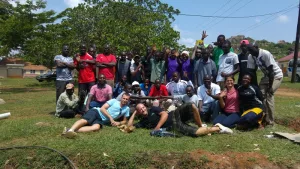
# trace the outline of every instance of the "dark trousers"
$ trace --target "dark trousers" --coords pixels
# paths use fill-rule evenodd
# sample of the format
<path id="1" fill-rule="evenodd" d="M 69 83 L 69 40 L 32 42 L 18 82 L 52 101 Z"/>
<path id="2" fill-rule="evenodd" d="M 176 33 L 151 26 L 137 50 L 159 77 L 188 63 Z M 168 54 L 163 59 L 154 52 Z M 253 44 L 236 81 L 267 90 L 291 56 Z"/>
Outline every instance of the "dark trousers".
<path id="1" fill-rule="evenodd" d="M 65 110 L 61 112 L 60 113 L 59 117 L 62 118 L 74 118 L 76 113 L 74 112 L 76 111 L 70 110 Z"/>
<path id="2" fill-rule="evenodd" d="M 221 114 L 216 117 L 213 121 L 213 123 L 214 125 L 218 123 L 222 124 L 222 125 L 230 128 L 234 128 L 236 124 L 237 124 L 240 119 L 240 115 L 237 113 L 225 113 L 225 112 Z"/>
<path id="3" fill-rule="evenodd" d="M 92 86 L 95 85 L 95 82 L 91 82 L 87 83 L 79 83 L 78 88 L 78 95 L 79 97 L 82 93 L 83 91 L 86 96 L 88 93 L 89 93 Z"/>
<path id="4" fill-rule="evenodd" d="M 56 104 L 59 97 L 61 94 L 62 93 L 65 91 L 66 87 L 66 85 L 69 83 L 73 83 L 74 85 L 74 81 L 72 80 L 68 81 L 64 81 L 56 80 Z"/>

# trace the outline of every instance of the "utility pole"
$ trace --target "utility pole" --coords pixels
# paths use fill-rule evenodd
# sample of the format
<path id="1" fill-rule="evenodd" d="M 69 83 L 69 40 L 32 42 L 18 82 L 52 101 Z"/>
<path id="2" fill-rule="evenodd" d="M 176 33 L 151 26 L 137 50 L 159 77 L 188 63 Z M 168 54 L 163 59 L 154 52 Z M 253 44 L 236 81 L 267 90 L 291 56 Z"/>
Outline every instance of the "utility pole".
<path id="1" fill-rule="evenodd" d="M 295 45 L 294 56 L 293 65 L 292 74 L 291 83 L 295 83 L 297 69 L 298 53 L 299 45 L 300 29 L 300 0 L 299 0 L 299 4 L 298 9 L 299 7 L 298 18 L 297 29 Z"/>

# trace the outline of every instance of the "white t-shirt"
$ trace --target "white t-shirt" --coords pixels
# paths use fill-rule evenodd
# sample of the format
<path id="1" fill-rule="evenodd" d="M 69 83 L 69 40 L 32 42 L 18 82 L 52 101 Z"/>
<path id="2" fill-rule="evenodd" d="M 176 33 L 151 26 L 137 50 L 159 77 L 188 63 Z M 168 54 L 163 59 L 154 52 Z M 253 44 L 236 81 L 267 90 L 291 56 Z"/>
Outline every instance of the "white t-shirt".
<path id="1" fill-rule="evenodd" d="M 211 103 L 212 102 L 216 100 L 211 97 L 207 95 L 207 92 L 206 94 L 207 89 L 204 84 L 202 85 L 199 87 L 198 86 L 197 95 L 199 100 L 202 100 L 203 104 Z M 211 85 L 212 95 L 216 95 L 220 93 L 220 86 L 214 83 L 211 83 Z"/>
<path id="2" fill-rule="evenodd" d="M 238 56 L 238 55 L 232 52 L 227 53 L 229 54 L 224 54 L 220 57 L 219 62 L 219 68 L 217 77 L 216 81 L 218 82 L 226 80 L 225 79 L 225 78 L 221 76 L 222 71 L 223 72 L 226 73 L 230 73 L 234 71 L 234 65 L 239 63 Z"/>
<path id="3" fill-rule="evenodd" d="M 273 55 L 268 51 L 263 49 L 259 49 L 259 54 L 257 58 L 255 61 L 257 65 L 262 71 L 265 75 L 269 74 L 268 67 L 271 65 L 273 65 L 273 70 L 275 74 L 274 78 L 276 79 L 284 77 L 282 71 L 275 61 Z"/>
<path id="4" fill-rule="evenodd" d="M 186 94 L 186 87 L 189 85 L 193 86 L 192 82 L 190 81 L 188 82 L 183 80 L 179 80 L 178 83 L 177 83 L 173 81 L 169 82 L 166 86 L 167 89 L 169 93 L 173 96 L 179 95 L 183 95 Z"/>

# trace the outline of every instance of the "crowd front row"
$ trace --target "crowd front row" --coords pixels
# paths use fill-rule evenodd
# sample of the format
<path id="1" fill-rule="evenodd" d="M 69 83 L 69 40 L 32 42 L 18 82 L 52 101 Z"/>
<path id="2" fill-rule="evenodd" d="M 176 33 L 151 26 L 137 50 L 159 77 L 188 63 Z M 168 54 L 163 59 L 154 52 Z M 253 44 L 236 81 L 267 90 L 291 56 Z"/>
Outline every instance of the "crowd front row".
<path id="1" fill-rule="evenodd" d="M 166 86 L 160 83 L 159 78 L 150 88 L 149 96 L 145 95 L 138 82 L 134 82 L 131 84 L 126 84 L 123 91 L 117 97 L 113 99 L 113 92 L 111 87 L 107 84 L 105 76 L 101 73 L 98 83 L 92 87 L 86 99 L 78 98 L 74 92 L 74 84 L 67 84 L 65 92 L 60 95 L 57 104 L 56 116 L 66 118 L 71 118 L 78 114 L 82 114 L 82 119 L 78 120 L 69 128 L 64 128 L 63 135 L 69 138 L 75 137 L 78 132 L 87 132 L 100 130 L 104 125 L 115 126 L 125 125 L 129 127 L 152 129 L 152 133 L 158 132 L 164 129 L 185 135 L 192 136 L 197 136 L 206 135 L 210 133 L 223 133 L 230 134 L 233 132 L 230 128 L 236 128 L 242 130 L 249 130 L 261 127 L 264 114 L 263 100 L 261 92 L 256 85 L 251 85 L 251 76 L 247 74 L 243 76 L 242 85 L 239 86 L 234 83 L 235 81 L 233 76 L 229 76 L 225 78 L 225 88 L 221 91 L 220 86 L 212 82 L 212 77 L 206 74 L 203 79 L 204 84 L 198 87 L 197 92 L 194 92 L 193 86 L 178 78 L 175 72 L 172 79 Z M 184 91 L 168 96 L 168 90 L 173 83 L 177 86 L 184 86 Z M 212 127 L 208 127 L 201 121 L 214 123 Z M 134 121 L 138 115 L 140 117 L 138 121 Z M 181 82 L 185 82 L 184 85 L 177 85 Z M 191 124 L 192 120 L 196 125 Z"/>

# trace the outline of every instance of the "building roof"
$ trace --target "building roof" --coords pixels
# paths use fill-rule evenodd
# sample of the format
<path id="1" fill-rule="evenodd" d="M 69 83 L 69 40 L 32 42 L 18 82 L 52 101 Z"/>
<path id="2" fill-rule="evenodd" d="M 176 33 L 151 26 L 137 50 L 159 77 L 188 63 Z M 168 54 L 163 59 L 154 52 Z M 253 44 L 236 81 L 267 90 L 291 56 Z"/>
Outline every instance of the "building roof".
<path id="1" fill-rule="evenodd" d="M 42 65 L 28 65 L 23 68 L 25 70 L 48 70 L 48 68 Z"/>
<path id="2" fill-rule="evenodd" d="M 13 64 L 25 64 L 26 62 L 20 58 L 6 58 L 8 57 L 4 58 L 0 61 L 0 65 Z"/>
<path id="3" fill-rule="evenodd" d="M 294 52 L 284 57 L 279 59 L 279 60 L 276 61 L 280 62 L 285 62 L 290 60 L 294 58 Z M 300 58 L 300 52 L 298 52 L 298 58 Z"/>

